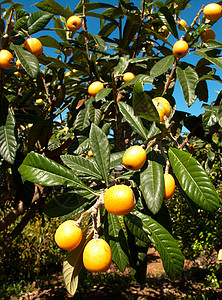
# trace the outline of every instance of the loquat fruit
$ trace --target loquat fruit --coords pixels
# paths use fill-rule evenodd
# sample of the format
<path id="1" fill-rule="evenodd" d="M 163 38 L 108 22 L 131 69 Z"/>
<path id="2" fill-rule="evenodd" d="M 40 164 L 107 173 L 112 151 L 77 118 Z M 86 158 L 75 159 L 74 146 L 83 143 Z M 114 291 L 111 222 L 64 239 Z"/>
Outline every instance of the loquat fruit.
<path id="1" fill-rule="evenodd" d="M 185 57 L 188 52 L 189 47 L 187 42 L 183 40 L 180 40 L 176 42 L 173 47 L 173 53 L 176 58 L 181 58 Z"/>
<path id="2" fill-rule="evenodd" d="M 134 170 L 138 170 L 142 168 L 145 163 L 146 159 L 146 152 L 142 147 L 138 145 L 135 145 L 130 147 L 124 152 L 123 159 L 123 164 L 127 169 Z"/>
<path id="3" fill-rule="evenodd" d="M 72 31 L 76 31 L 80 29 L 82 25 L 82 22 L 80 17 L 76 16 L 70 16 L 67 20 L 67 25 L 68 29 Z"/>
<path id="4" fill-rule="evenodd" d="M 220 5 L 216 3 L 211 3 L 207 5 L 204 8 L 203 13 L 206 18 L 211 21 L 218 21 L 216 20 L 220 19 L 221 15 L 221 11 L 222 11 L 221 5 Z"/>
<path id="5" fill-rule="evenodd" d="M 103 83 L 99 81 L 94 81 L 94 82 L 90 84 L 88 88 L 88 92 L 91 96 L 95 97 L 99 90 L 103 89 L 104 87 Z"/>
<path id="6" fill-rule="evenodd" d="M 14 58 L 12 54 L 8 50 L 4 49 L 3 49 L 1 50 L 0 51 L 0 68 L 5 69 L 9 69 L 13 68 L 14 64 Z"/>
<path id="7" fill-rule="evenodd" d="M 37 38 L 33 38 L 29 37 L 24 43 L 24 48 L 26 49 L 37 57 L 40 57 L 38 56 L 42 55 L 43 51 L 43 47 L 41 42 Z"/>

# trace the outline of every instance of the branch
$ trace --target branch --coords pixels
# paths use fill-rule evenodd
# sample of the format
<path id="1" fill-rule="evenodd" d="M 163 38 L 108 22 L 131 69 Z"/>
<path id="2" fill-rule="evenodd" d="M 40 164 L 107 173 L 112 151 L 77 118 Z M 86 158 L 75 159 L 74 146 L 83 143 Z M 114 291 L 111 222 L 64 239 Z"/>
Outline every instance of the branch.
<path id="1" fill-rule="evenodd" d="M 162 96 L 166 93 L 168 89 L 174 74 L 176 67 L 177 61 L 176 59 L 173 65 L 173 67 L 171 71 L 170 75 L 164 88 L 164 90 L 162 94 Z"/>

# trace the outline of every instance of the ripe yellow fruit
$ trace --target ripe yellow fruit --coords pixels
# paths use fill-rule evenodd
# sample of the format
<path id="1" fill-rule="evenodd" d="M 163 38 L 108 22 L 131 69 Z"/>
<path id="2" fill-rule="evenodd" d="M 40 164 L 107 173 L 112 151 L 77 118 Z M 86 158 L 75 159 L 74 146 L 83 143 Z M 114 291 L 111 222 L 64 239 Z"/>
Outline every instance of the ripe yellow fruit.
<path id="1" fill-rule="evenodd" d="M 7 50 L 6 49 L 2 49 L 1 51 L 0 49 L 0 68 L 5 69 L 11 69 L 14 65 L 14 58 L 12 54 Z"/>
<path id="2" fill-rule="evenodd" d="M 188 52 L 188 49 L 189 47 L 187 42 L 183 40 L 180 40 L 176 42 L 173 47 L 173 52 L 174 56 L 178 58 L 182 58 L 185 57 Z"/>
<path id="3" fill-rule="evenodd" d="M 212 29 L 208 28 L 207 28 L 201 32 L 201 39 L 204 43 L 205 42 L 210 39 L 214 39 L 213 40 L 216 38 L 216 34 L 215 33 Z"/>
<path id="4" fill-rule="evenodd" d="M 92 150 L 89 150 L 87 154 L 88 157 L 92 157 L 93 155 L 93 154 Z"/>
<path id="5" fill-rule="evenodd" d="M 36 104 L 42 105 L 43 103 L 43 99 L 40 98 L 36 100 Z"/>
<path id="6" fill-rule="evenodd" d="M 166 25 L 163 25 L 158 31 L 158 32 L 162 37 L 166 38 L 168 36 L 169 32 L 169 31 Z"/>
<path id="7" fill-rule="evenodd" d="M 76 31 L 80 29 L 82 25 L 82 22 L 80 17 L 76 16 L 70 16 L 67 20 L 67 27 L 72 31 Z"/>
<path id="8" fill-rule="evenodd" d="M 135 78 L 135 74 L 131 72 L 125 72 L 127 73 L 123 74 L 123 81 L 126 82 L 134 78 Z"/>
<path id="9" fill-rule="evenodd" d="M 41 42 L 36 38 L 28 38 L 24 43 L 24 48 L 26 49 L 37 57 L 40 57 L 38 56 L 42 55 L 43 51 L 43 47 Z"/>
<path id="10" fill-rule="evenodd" d="M 170 174 L 164 174 L 164 200 L 170 199 L 174 193 L 175 191 L 175 181 L 172 175 Z"/>
<path id="11" fill-rule="evenodd" d="M 216 3 L 211 3 L 207 5 L 204 8 L 203 13 L 206 18 L 211 21 L 216 21 L 221 18 L 221 13 L 222 9 L 220 5 Z"/>
<path id="12" fill-rule="evenodd" d="M 123 157 L 123 163 L 126 168 L 132 170 L 138 170 L 142 168 L 146 160 L 146 152 L 142 147 L 138 145 L 133 145 L 135 146 L 132 146 L 125 151 Z"/>
<path id="13" fill-rule="evenodd" d="M 88 92 L 91 96 L 95 97 L 99 90 L 103 89 L 104 87 L 103 83 L 99 81 L 94 81 L 96 82 L 91 83 L 88 88 Z"/>
<path id="14" fill-rule="evenodd" d="M 187 26 L 187 22 L 183 19 L 179 20 L 177 24 L 179 29 L 179 30 L 184 31 L 185 30 Z"/>
<path id="15" fill-rule="evenodd" d="M 83 252 L 83 263 L 86 269 L 92 272 L 104 272 L 108 270 L 111 264 L 112 260 L 112 254 L 111 249 L 109 245 L 105 240 L 101 239 L 91 239 L 86 245 Z"/>
<path id="16" fill-rule="evenodd" d="M 132 190 L 129 186 L 123 185 L 116 185 L 111 187 L 105 192 L 104 199 L 104 203 L 106 210 L 110 213 L 114 215 L 124 215 L 130 213 L 134 208 L 136 204 L 134 194 Z"/>
<path id="17" fill-rule="evenodd" d="M 72 250 L 76 248 L 80 243 L 82 239 L 82 231 L 80 227 L 78 226 L 76 226 L 75 221 L 71 220 L 66 220 L 68 221 L 63 222 L 57 229 L 55 233 L 55 241 L 59 247 L 65 250 Z"/>
<path id="18" fill-rule="evenodd" d="M 167 99 L 166 99 L 162 97 L 156 97 L 152 99 L 154 105 L 158 112 L 160 120 L 160 122 L 163 122 L 164 120 L 164 116 L 169 117 L 171 112 L 171 106 Z"/>

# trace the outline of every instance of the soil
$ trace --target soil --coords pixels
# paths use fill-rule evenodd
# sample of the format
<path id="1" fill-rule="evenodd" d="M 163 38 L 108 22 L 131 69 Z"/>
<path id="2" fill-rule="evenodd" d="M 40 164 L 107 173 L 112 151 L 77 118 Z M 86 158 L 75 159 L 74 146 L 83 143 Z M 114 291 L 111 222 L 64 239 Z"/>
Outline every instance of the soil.
<path id="1" fill-rule="evenodd" d="M 96 275 L 94 275 L 95 285 L 82 289 L 78 288 L 76 294 L 73 296 L 69 295 L 64 286 L 63 280 L 62 276 L 53 275 L 51 282 L 45 282 L 45 285 L 41 288 L 36 288 L 31 292 L 20 297 L 19 300 L 45 300 L 52 299 L 56 300 L 73 299 L 94 299 L 99 300 L 104 299 L 108 300 L 115 299 L 115 300 L 122 299 L 138 300 L 147 299 L 208 299 L 216 300 L 222 299 L 222 270 L 220 267 L 217 273 L 217 282 L 206 276 L 210 276 L 209 268 L 216 264 L 219 264 L 216 251 L 210 258 L 205 256 L 199 258 L 192 262 L 190 261 L 185 261 L 185 269 L 182 280 L 171 281 L 166 275 L 163 268 L 161 260 L 158 253 L 152 248 L 148 253 L 149 262 L 147 265 L 147 278 L 145 284 L 132 283 L 132 279 L 127 282 L 127 277 L 130 277 L 130 271 L 128 268 L 124 273 L 120 273 L 114 265 L 112 265 L 107 276 L 111 274 L 117 274 L 118 281 L 113 280 L 113 282 L 102 279 Z M 16 300 L 12 296 L 10 300 Z M 32 283 L 34 288 L 36 283 Z M 206 282 L 206 277 L 209 280 Z"/>

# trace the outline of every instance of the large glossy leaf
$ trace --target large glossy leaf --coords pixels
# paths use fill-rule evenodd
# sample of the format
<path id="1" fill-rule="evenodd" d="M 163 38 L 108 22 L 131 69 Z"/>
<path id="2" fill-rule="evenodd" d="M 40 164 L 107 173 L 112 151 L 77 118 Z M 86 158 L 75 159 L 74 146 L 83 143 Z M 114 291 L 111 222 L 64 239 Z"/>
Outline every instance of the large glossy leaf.
<path id="1" fill-rule="evenodd" d="M 115 23 L 109 22 L 111 23 L 108 23 L 102 27 L 98 34 L 99 35 L 103 37 L 107 37 L 117 28 L 117 24 Z"/>
<path id="2" fill-rule="evenodd" d="M 133 108 L 129 105 L 121 101 L 119 101 L 118 104 L 120 111 L 126 120 L 133 129 L 142 137 L 143 137 L 146 141 L 148 132 L 147 130 L 143 125 L 141 119 L 137 116 L 135 114 Z"/>
<path id="3" fill-rule="evenodd" d="M 221 70 L 222 68 L 222 56 L 218 56 L 218 51 L 214 50 L 204 49 L 200 49 L 202 50 L 195 51 L 195 54 L 204 58 L 211 62 L 212 64 L 218 66 Z"/>
<path id="4" fill-rule="evenodd" d="M 32 152 L 28 154 L 19 168 L 21 175 L 29 181 L 45 186 L 50 186 L 65 185 L 78 188 L 87 190 L 93 194 L 95 193 L 88 187 L 76 176 L 74 172 L 48 158 L 43 155 L 36 153 Z"/>
<path id="5" fill-rule="evenodd" d="M 122 164 L 122 158 L 125 151 L 120 152 L 112 153 L 110 159 L 110 168 L 113 168 L 118 166 Z"/>
<path id="6" fill-rule="evenodd" d="M 89 175 L 98 179 L 100 179 L 102 178 L 99 170 L 95 162 L 86 158 L 80 156 L 76 156 L 67 154 L 60 156 L 64 164 L 73 170 L 78 175 Z"/>
<path id="7" fill-rule="evenodd" d="M 196 97 L 195 90 L 196 86 L 199 79 L 198 75 L 194 69 L 190 65 L 184 64 L 182 64 L 176 67 L 176 75 L 182 89 L 187 105 L 190 106 L 195 102 L 197 95 Z"/>
<path id="8" fill-rule="evenodd" d="M 131 56 L 127 55 L 123 57 L 120 57 L 120 59 L 117 65 L 114 69 L 114 76 L 123 74 L 126 69 L 127 69 L 129 63 L 129 59 L 130 57 Z"/>
<path id="9" fill-rule="evenodd" d="M 17 57 L 20 61 L 22 66 L 27 73 L 33 78 L 36 78 L 39 71 L 39 64 L 38 60 L 33 54 L 26 50 L 21 46 L 19 45 L 15 45 L 11 43 L 10 46 L 11 49 L 15 51 Z"/>
<path id="10" fill-rule="evenodd" d="M 160 122 L 160 119 L 157 111 L 153 103 L 151 98 L 143 91 L 143 84 L 142 82 L 138 82 L 134 85 L 133 94 L 133 106 L 135 113 L 135 115 L 145 119 L 149 121 L 153 121 Z"/>
<path id="11" fill-rule="evenodd" d="M 126 82 L 123 84 L 121 86 L 118 90 L 121 90 L 128 86 L 131 86 L 138 82 L 142 82 L 148 84 L 152 84 L 153 82 L 153 78 L 150 76 L 143 74 L 138 74 L 137 76 L 132 79 L 127 82 Z"/>
<path id="12" fill-rule="evenodd" d="M 157 63 L 155 63 L 150 72 L 150 76 L 154 78 L 159 76 L 168 70 L 172 65 L 175 59 L 174 55 L 170 55 L 160 59 Z"/>
<path id="13" fill-rule="evenodd" d="M 140 173 L 140 180 L 142 193 L 147 206 L 152 213 L 155 214 L 159 211 L 162 205 L 163 201 L 164 192 L 163 171 L 163 167 L 161 163 L 161 161 L 158 154 L 153 150 L 148 153 L 147 158 L 148 164 L 146 169 Z"/>
<path id="14" fill-rule="evenodd" d="M 165 271 L 169 277 L 173 280 L 178 279 L 183 269 L 184 263 L 184 259 L 183 255 L 176 242 L 170 233 L 161 225 L 150 217 L 139 212 L 135 212 L 128 215 L 127 216 L 132 223 L 136 224 L 139 228 L 143 229 L 153 243 L 161 258 Z"/>
<path id="15" fill-rule="evenodd" d="M 91 149 L 92 151 L 102 176 L 107 186 L 108 186 L 109 182 L 109 178 L 110 160 L 110 149 L 108 140 L 106 135 L 97 125 L 93 124 L 92 123 L 89 136 L 90 140 Z"/>
<path id="16" fill-rule="evenodd" d="M 88 99 L 88 104 L 87 109 L 88 107 L 88 112 L 89 118 L 91 122 L 97 125 L 99 125 L 100 121 L 101 121 L 102 113 L 103 113 L 101 109 L 100 108 L 96 108 L 96 105 L 94 105 L 95 103 L 92 98 L 89 101 Z"/>
<path id="17" fill-rule="evenodd" d="M 60 50 L 62 49 L 61 45 L 59 43 L 56 39 L 51 36 L 42 36 L 38 38 L 44 47 L 49 47 L 54 48 Z"/>
<path id="18" fill-rule="evenodd" d="M 87 191 L 82 192 L 78 191 L 79 192 L 69 192 L 60 194 L 56 194 L 49 202 L 48 201 L 44 207 L 44 212 L 47 216 L 52 217 L 57 217 L 66 215 L 76 210 L 81 207 L 82 210 L 86 205 L 87 205 L 90 200 L 96 197 Z M 78 212 L 79 214 L 79 209 Z"/>
<path id="19" fill-rule="evenodd" d="M 112 89 L 113 88 L 106 88 L 102 89 L 99 91 L 98 92 L 96 95 L 95 100 L 96 102 L 100 100 L 104 100 L 105 98 L 106 97 L 111 93 Z"/>
<path id="20" fill-rule="evenodd" d="M 177 178 L 182 188 L 191 200 L 195 203 L 200 207 L 210 212 L 214 212 L 219 206 L 219 200 L 214 186 L 210 180 L 207 174 L 200 163 L 193 157 L 188 153 L 184 151 L 172 148 L 170 148 L 168 152 L 169 157 L 170 161 L 173 171 Z"/>
<path id="21" fill-rule="evenodd" d="M 125 269 L 128 263 L 128 253 L 127 242 L 121 224 L 120 224 L 118 216 L 112 215 L 113 214 L 108 214 L 108 227 L 109 243 L 111 248 L 112 254 L 112 258 L 122 273 Z"/>
<path id="22" fill-rule="evenodd" d="M 66 31 L 64 30 L 64 26 L 60 18 L 56 17 L 52 18 L 54 19 L 54 27 L 57 34 L 62 40 L 62 41 L 66 41 L 67 37 L 66 35 Z"/>
<path id="23" fill-rule="evenodd" d="M 10 109 L 8 109 L 8 113 L 5 124 L 0 125 L 0 154 L 5 161 L 11 164 L 13 164 L 15 159 L 17 148 L 17 141 L 15 135 L 15 119 Z"/>
<path id="24" fill-rule="evenodd" d="M 48 3 L 53 10 L 54 11 L 53 14 L 60 15 L 66 18 L 70 17 L 71 15 L 70 11 L 62 6 L 60 4 L 53 0 L 47 0 L 47 5 Z"/>
<path id="25" fill-rule="evenodd" d="M 169 9 L 167 7 L 163 6 L 159 9 L 158 14 L 164 25 L 168 26 L 167 27 L 177 40 L 179 38 L 178 36 L 177 27 L 174 18 L 171 13 Z"/>
<path id="26" fill-rule="evenodd" d="M 29 33 L 30 35 L 35 33 L 41 30 L 46 26 L 53 16 L 54 15 L 48 12 L 40 11 L 35 11 L 30 14 L 27 24 Z"/>

